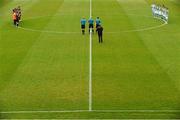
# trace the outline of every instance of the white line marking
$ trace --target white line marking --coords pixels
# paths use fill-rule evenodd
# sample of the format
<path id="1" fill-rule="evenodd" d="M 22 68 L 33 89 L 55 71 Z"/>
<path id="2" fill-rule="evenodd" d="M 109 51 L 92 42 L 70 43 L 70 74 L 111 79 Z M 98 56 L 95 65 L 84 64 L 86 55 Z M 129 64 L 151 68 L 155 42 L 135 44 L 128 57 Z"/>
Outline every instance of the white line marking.
<path id="1" fill-rule="evenodd" d="M 58 110 L 60 111 L 56 110 L 49 111 L 43 110 L 38 110 L 40 111 L 36 110 L 38 111 L 35 110 L 33 111 L 8 111 L 0 112 L 0 114 L 17 114 L 30 113 L 77 113 L 84 112 L 88 112 L 88 110 Z"/>
<path id="2" fill-rule="evenodd" d="M 90 37 L 89 42 L 90 43 L 89 50 L 89 111 L 92 111 L 92 29 L 90 29 L 90 35 L 89 39 Z M 90 19 L 92 16 L 92 0 L 90 0 Z"/>
<path id="3" fill-rule="evenodd" d="M 136 113 L 134 112 L 141 113 L 147 113 L 145 112 L 150 113 L 180 113 L 180 110 L 127 110 L 123 109 L 125 110 L 121 109 L 123 110 L 93 110 L 93 112 L 105 112 L 109 113 L 113 112 L 122 113 Z"/>
<path id="4" fill-rule="evenodd" d="M 91 112 L 106 113 L 180 113 L 180 110 L 90 110 L 92 111 L 86 110 L 54 110 L 50 111 L 42 110 L 38 111 L 34 110 L 35 111 L 8 111 L 0 112 L 0 114 L 26 114 L 41 113 L 78 113 L 87 112 Z"/>

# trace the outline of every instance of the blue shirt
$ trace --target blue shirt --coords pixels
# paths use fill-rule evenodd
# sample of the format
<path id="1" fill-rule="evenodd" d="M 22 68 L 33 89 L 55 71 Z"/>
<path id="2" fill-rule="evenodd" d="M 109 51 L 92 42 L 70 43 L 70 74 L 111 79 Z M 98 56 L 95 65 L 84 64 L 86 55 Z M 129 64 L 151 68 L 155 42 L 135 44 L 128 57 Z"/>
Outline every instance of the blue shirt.
<path id="1" fill-rule="evenodd" d="M 96 24 L 99 25 L 100 25 L 101 22 L 100 19 L 96 19 Z"/>
<path id="2" fill-rule="evenodd" d="M 86 19 L 81 19 L 81 25 L 85 25 L 86 23 Z"/>
<path id="3" fill-rule="evenodd" d="M 93 19 L 89 19 L 88 23 L 89 21 L 89 24 L 94 24 L 94 20 Z"/>

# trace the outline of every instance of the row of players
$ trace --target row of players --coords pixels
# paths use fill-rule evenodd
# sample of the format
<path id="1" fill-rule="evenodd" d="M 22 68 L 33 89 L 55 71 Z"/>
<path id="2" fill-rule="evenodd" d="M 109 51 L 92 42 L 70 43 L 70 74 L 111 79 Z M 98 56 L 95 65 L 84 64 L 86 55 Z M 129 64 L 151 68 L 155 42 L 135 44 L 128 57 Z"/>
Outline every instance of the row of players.
<path id="1" fill-rule="evenodd" d="M 82 18 L 81 20 L 81 24 L 82 34 L 86 34 L 85 33 L 86 22 L 87 22 L 85 18 Z M 89 26 L 89 32 L 90 34 L 90 29 L 92 29 L 93 34 L 94 32 L 94 22 L 93 18 L 91 18 L 88 20 Z M 97 17 L 95 21 L 96 21 L 96 28 L 97 30 L 98 26 L 101 26 L 101 21 L 99 17 Z"/>
<path id="2" fill-rule="evenodd" d="M 163 5 L 162 6 L 160 5 L 153 4 L 151 5 L 152 9 L 152 12 L 154 17 L 163 19 L 164 21 L 168 22 L 169 10 L 168 8 Z"/>
<path id="3" fill-rule="evenodd" d="M 103 32 L 103 28 L 101 24 L 101 21 L 99 17 L 97 17 L 95 21 L 96 25 L 96 32 L 98 33 L 99 43 L 103 43 L 103 36 L 102 38 Z M 88 20 L 89 26 L 89 34 L 92 30 L 92 33 L 94 33 L 94 21 L 92 17 Z M 81 22 L 81 27 L 83 36 L 85 34 L 86 22 L 87 22 L 85 18 L 82 18 L 80 22 Z"/>
<path id="4" fill-rule="evenodd" d="M 19 26 L 19 22 L 21 19 L 21 9 L 19 5 L 18 7 L 13 9 L 12 12 L 12 16 L 14 25 L 18 27 Z"/>

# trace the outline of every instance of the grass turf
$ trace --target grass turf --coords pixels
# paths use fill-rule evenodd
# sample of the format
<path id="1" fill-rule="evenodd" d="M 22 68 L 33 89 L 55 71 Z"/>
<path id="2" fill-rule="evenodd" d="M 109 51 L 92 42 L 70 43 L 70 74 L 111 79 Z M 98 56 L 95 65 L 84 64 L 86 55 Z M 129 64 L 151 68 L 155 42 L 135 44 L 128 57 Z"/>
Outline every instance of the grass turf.
<path id="1" fill-rule="evenodd" d="M 52 33 L 52 31 L 59 32 L 80 32 L 80 19 L 83 17 L 89 18 L 89 0 L 52 0 L 27 0 L 25 1 L 19 0 L 13 1 L 3 1 L 3 6 L 0 8 L 2 12 L 1 17 L 3 22 L 0 23 L 0 111 L 47 110 L 47 111 L 58 110 L 88 110 L 89 59 L 89 35 L 86 28 L 86 34 L 84 37 L 79 33 L 73 34 L 62 34 Z M 180 74 L 179 76 L 180 69 L 179 65 L 180 58 L 179 35 L 179 12 L 180 10 L 179 1 L 175 0 L 169 1 L 163 1 L 159 0 L 156 2 L 167 5 L 170 9 L 170 20 L 168 25 L 153 30 L 134 32 L 122 32 L 122 31 L 142 29 L 162 25 L 163 21 L 152 19 L 150 5 L 152 0 L 125 0 L 92 0 L 92 10 L 93 18 L 98 16 L 102 19 L 104 30 L 104 43 L 99 45 L 96 34 L 93 35 L 92 73 L 93 97 L 93 110 L 179 110 L 180 106 L 179 98 L 180 96 Z M 158 113 L 140 112 L 119 112 L 115 113 L 111 112 L 80 112 L 78 113 L 40 113 L 0 114 L 0 118 L 107 118 L 111 119 L 120 118 L 180 118 L 179 113 L 159 112 Z M 10 11 L 13 7 L 21 5 L 23 10 L 23 20 L 20 26 L 26 28 L 36 30 L 30 31 L 15 28 L 12 24 L 10 18 Z M 43 32 L 44 31 L 51 31 L 51 33 Z"/>

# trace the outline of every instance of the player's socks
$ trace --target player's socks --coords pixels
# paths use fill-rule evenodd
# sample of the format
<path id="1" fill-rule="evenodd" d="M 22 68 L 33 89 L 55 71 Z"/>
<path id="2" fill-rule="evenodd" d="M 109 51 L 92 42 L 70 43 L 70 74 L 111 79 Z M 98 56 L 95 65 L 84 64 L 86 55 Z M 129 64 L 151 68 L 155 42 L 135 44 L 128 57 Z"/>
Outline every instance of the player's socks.
<path id="1" fill-rule="evenodd" d="M 82 30 L 82 34 L 84 35 L 85 34 L 85 30 Z"/>

